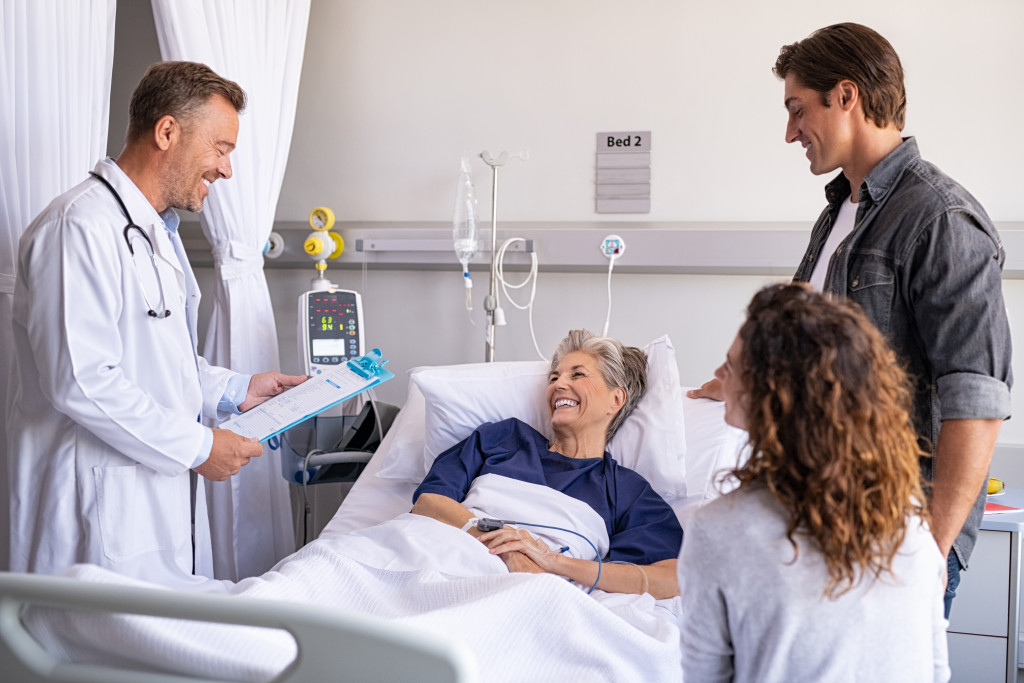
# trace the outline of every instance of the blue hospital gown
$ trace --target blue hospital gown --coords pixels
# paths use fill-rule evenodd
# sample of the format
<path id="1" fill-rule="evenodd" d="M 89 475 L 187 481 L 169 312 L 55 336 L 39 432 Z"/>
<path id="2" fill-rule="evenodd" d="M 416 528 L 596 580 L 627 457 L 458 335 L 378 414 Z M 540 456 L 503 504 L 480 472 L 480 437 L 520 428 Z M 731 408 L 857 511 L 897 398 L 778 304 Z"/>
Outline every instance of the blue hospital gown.
<path id="1" fill-rule="evenodd" d="M 683 533 L 673 510 L 641 475 L 619 464 L 606 452 L 603 458 L 574 459 L 549 451 L 547 438 L 522 421 L 511 418 L 495 423 L 485 423 L 464 440 L 439 455 L 413 496 L 414 503 L 422 493 L 438 494 L 462 503 L 475 477 L 490 473 L 549 487 L 586 503 L 604 519 L 610 542 L 607 560 L 646 564 L 678 557 Z"/>

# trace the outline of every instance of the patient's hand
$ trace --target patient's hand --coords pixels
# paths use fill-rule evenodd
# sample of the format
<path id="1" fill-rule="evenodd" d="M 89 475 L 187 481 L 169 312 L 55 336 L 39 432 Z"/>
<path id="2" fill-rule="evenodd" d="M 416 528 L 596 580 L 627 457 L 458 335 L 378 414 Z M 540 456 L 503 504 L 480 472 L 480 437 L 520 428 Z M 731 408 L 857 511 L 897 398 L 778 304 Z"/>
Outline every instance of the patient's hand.
<path id="1" fill-rule="evenodd" d="M 721 383 L 716 377 L 703 384 L 700 388 L 690 390 L 686 392 L 687 397 L 692 398 L 707 398 L 719 401 L 724 401 L 724 395 Z"/>
<path id="2" fill-rule="evenodd" d="M 501 529 L 483 534 L 479 538 L 492 552 L 502 558 L 511 571 L 529 571 L 535 573 L 544 573 L 553 572 L 556 559 L 558 555 L 546 543 L 534 537 L 528 531 L 510 526 L 506 526 Z M 536 569 L 521 569 L 512 567 L 525 566 L 525 561 Z M 506 556 L 517 556 L 521 558 L 506 558 Z"/>
<path id="3" fill-rule="evenodd" d="M 512 551 L 498 555 L 505 563 L 510 572 L 533 573 L 546 573 L 537 564 L 523 553 L 516 551 Z"/>

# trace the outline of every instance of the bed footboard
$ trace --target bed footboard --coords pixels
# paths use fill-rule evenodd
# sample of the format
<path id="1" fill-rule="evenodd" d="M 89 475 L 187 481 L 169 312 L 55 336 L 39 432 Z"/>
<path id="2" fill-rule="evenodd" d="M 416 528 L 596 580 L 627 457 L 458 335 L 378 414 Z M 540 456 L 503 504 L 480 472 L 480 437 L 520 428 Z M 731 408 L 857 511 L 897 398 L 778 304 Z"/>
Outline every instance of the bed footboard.
<path id="1" fill-rule="evenodd" d="M 223 595 L 197 594 L 177 591 L 89 583 L 65 577 L 0 572 L 0 669 L 10 681 L 90 681 L 164 683 L 203 680 L 180 675 L 60 662 L 50 655 L 25 628 L 19 616 L 23 606 L 33 605 L 91 611 L 146 615 L 282 629 L 294 637 L 299 649 L 295 660 L 274 678 L 273 682 L 348 680 L 369 681 L 395 681 L 400 680 L 468 682 L 477 680 L 475 660 L 465 646 L 401 624 L 357 614 L 323 610 L 314 606 Z"/>

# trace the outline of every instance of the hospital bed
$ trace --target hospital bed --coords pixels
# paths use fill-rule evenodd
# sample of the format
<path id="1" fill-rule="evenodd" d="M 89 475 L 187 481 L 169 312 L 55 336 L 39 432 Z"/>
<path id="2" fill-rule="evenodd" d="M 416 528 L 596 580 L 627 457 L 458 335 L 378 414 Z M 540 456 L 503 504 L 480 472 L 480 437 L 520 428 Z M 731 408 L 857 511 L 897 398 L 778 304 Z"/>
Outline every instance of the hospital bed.
<path id="1" fill-rule="evenodd" d="M 542 429 L 548 425 L 544 394 L 548 366 L 545 362 L 509 362 L 414 369 L 407 400 L 383 442 L 319 538 L 263 576 L 241 582 L 226 596 L 215 586 L 202 593 L 146 586 L 83 564 L 62 577 L 0 576 L 0 671 L 32 670 L 36 680 L 559 680 L 588 678 L 677 680 L 681 677 L 674 600 L 587 592 L 551 575 L 461 576 L 448 583 L 413 584 L 416 601 L 432 603 L 395 617 L 370 610 L 333 607 L 331 602 L 375 593 L 359 582 L 328 588 L 311 585 L 362 564 L 336 558 L 337 547 L 366 537 L 409 511 L 413 491 L 436 453 L 460 440 L 481 423 L 515 416 Z M 718 494 L 715 472 L 734 466 L 745 456 L 744 434 L 723 424 L 721 404 L 684 398 L 671 342 L 665 337 L 648 344 L 650 390 L 608 447 L 618 461 L 640 472 L 673 507 L 684 526 L 695 509 Z M 452 535 L 436 543 L 454 556 L 466 534 L 438 524 Z M 390 563 L 380 570 L 386 582 L 405 581 Z M 193 620 L 185 622 L 136 616 L 142 614 Z M 401 544 L 417 538 L 417 533 L 399 533 Z M 110 672 L 115 668 L 132 670 L 118 678 Z M 148 669 L 153 677 L 142 679 L 135 671 Z M 57 607 L 100 612 L 68 612 Z M 31 605 L 18 618 L 19 605 Z"/>

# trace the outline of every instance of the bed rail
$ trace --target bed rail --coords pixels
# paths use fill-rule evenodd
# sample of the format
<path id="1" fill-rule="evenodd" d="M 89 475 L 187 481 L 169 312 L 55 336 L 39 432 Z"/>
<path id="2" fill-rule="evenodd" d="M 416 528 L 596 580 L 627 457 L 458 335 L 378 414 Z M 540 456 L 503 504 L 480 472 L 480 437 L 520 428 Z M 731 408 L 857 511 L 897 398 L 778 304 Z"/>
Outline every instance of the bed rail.
<path id="1" fill-rule="evenodd" d="M 468 682 L 477 680 L 476 661 L 464 645 L 399 623 L 358 614 L 329 611 L 315 606 L 224 595 L 199 594 L 168 590 L 89 583 L 65 577 L 0 572 L 0 668 L 5 680 L 58 682 L 165 683 L 204 680 L 182 675 L 61 662 L 52 657 L 25 628 L 19 616 L 22 606 L 35 605 L 79 610 L 159 616 L 209 622 L 275 628 L 289 632 L 299 645 L 296 659 L 271 681 L 278 683 L 305 681 L 395 681 Z"/>

